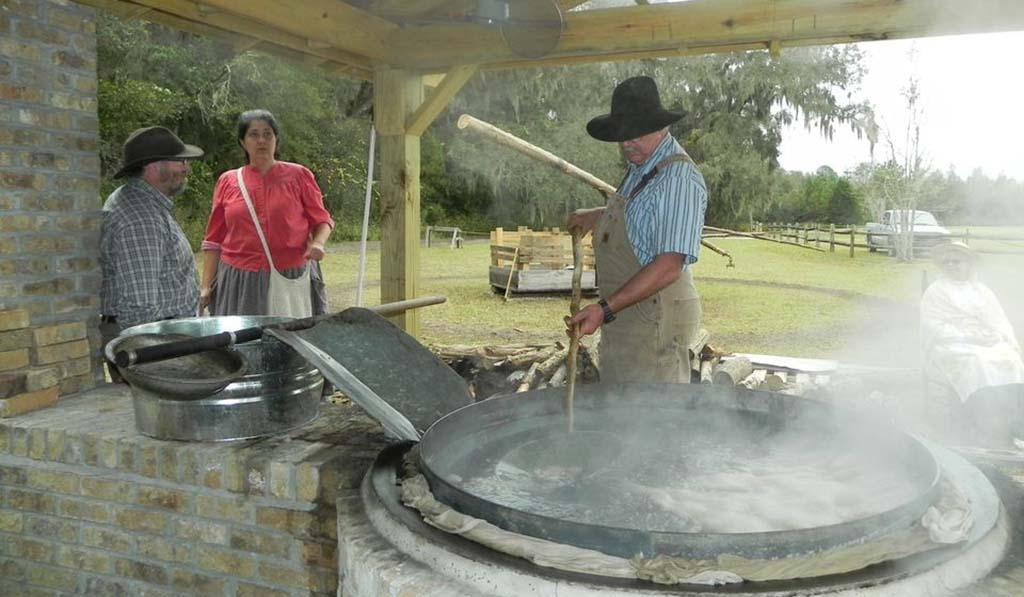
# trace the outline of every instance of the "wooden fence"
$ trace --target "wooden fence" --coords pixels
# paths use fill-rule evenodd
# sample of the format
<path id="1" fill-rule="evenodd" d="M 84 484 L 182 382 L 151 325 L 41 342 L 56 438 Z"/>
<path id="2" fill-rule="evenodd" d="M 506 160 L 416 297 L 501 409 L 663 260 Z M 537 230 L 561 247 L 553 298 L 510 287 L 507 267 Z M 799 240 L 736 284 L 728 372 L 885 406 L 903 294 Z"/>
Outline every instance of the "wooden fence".
<path id="1" fill-rule="evenodd" d="M 787 241 L 803 245 L 826 249 L 830 252 L 836 252 L 836 247 L 842 247 L 842 251 L 847 251 L 850 258 L 854 257 L 857 249 L 886 249 L 877 245 L 869 245 L 867 232 L 865 228 L 852 225 L 837 226 L 833 224 L 805 223 L 767 223 L 757 222 L 752 234 L 783 241 Z M 968 244 L 972 240 L 1024 241 L 1024 237 L 983 235 L 973 234 L 968 230 L 963 233 L 950 234 L 948 240 L 960 240 Z M 884 233 L 872 232 L 869 236 L 880 237 L 894 237 L 897 233 Z"/>
<path id="2" fill-rule="evenodd" d="M 757 222 L 753 234 L 790 242 L 822 248 L 834 253 L 837 247 L 844 247 L 848 252 L 850 257 L 854 257 L 856 248 L 868 249 L 866 230 L 852 225 L 838 227 L 834 224 L 782 223 L 765 223 Z"/>

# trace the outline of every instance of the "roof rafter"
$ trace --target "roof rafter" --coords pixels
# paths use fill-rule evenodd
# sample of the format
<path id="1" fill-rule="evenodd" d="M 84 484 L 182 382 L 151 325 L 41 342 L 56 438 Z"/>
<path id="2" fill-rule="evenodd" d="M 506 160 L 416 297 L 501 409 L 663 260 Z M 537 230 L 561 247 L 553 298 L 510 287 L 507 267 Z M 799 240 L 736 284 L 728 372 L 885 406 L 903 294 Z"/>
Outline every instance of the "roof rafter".
<path id="1" fill-rule="evenodd" d="M 340 0 L 303 0 L 299 2 L 280 2 L 273 0 L 202 0 L 202 4 L 253 20 L 297 36 L 325 43 L 340 50 L 365 57 L 371 61 L 389 62 L 390 50 L 386 42 L 400 29 L 397 25 L 358 9 Z"/>
<path id="2" fill-rule="evenodd" d="M 471 60 L 485 67 L 514 67 L 518 65 L 553 65 L 579 61 L 627 59 L 639 53 L 654 55 L 690 54 L 697 50 L 715 52 L 718 48 L 758 44 L 762 47 L 802 45 L 962 33 L 975 33 L 1024 29 L 1024 2 L 1013 0 L 975 0 L 969 3 L 958 0 L 841 0 L 694 0 L 685 2 L 570 12 L 565 15 L 566 27 L 558 47 L 548 56 L 539 60 L 522 60 L 505 47 L 496 28 L 470 25 L 442 25 L 406 31 L 391 40 L 396 60 L 406 68 L 433 69 Z"/>
<path id="3" fill-rule="evenodd" d="M 331 48 L 316 49 L 306 40 L 242 18 L 221 13 L 205 13 L 197 3 L 182 0 L 76 0 L 82 3 L 127 19 L 142 19 L 206 37 L 219 39 L 230 44 L 236 52 L 256 50 L 280 56 L 291 61 L 323 68 L 329 71 L 365 80 L 372 80 L 372 67 L 366 59 Z"/>

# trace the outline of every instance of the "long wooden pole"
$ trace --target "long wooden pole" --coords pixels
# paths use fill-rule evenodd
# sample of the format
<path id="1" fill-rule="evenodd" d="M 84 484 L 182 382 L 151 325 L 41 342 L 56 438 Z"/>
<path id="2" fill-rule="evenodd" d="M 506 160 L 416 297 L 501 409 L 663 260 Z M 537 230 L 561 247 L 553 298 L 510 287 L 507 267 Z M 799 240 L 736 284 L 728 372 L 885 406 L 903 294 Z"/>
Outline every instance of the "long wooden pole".
<path id="1" fill-rule="evenodd" d="M 568 381 L 564 407 L 566 417 L 567 431 L 571 434 L 574 430 L 574 397 L 577 372 L 577 360 L 580 341 L 580 325 L 576 324 L 571 327 L 569 349 L 567 357 L 567 377 Z M 574 267 L 572 279 L 572 293 L 570 307 L 570 315 L 575 315 L 579 310 L 582 297 L 581 284 L 583 264 L 582 234 L 575 230 L 572 234 L 572 244 Z"/>
<path id="2" fill-rule="evenodd" d="M 617 191 L 614 187 L 590 173 L 553 154 L 488 123 L 475 118 L 467 114 L 462 114 L 457 121 L 457 127 L 461 130 L 468 130 L 478 134 L 496 143 L 510 148 L 518 152 L 548 165 L 592 187 L 607 197 Z M 730 253 L 702 239 L 702 245 L 723 256 L 730 260 L 729 266 L 733 266 Z"/>
<path id="3" fill-rule="evenodd" d="M 582 169 L 555 155 L 488 123 L 477 119 L 467 114 L 462 114 L 456 123 L 459 129 L 467 129 L 480 135 L 496 143 L 510 148 L 522 154 L 535 159 L 587 184 L 607 196 L 615 192 L 614 187 Z"/>

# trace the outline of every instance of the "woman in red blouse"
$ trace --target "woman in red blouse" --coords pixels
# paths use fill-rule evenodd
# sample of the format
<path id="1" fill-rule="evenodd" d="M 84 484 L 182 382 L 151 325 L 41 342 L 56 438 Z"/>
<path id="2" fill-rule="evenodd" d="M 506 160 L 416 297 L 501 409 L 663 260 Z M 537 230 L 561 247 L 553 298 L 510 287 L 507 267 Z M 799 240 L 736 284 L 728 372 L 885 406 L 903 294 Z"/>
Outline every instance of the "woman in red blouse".
<path id="1" fill-rule="evenodd" d="M 313 315 L 327 312 L 327 299 L 319 263 L 325 254 L 324 246 L 335 223 L 324 207 L 321 192 L 310 170 L 301 165 L 277 160 L 277 153 L 280 131 L 274 116 L 264 109 L 243 112 L 238 121 L 238 141 L 246 156 L 246 165 L 242 167 L 243 180 L 263 231 L 275 266 L 283 276 L 294 279 L 300 277 L 310 267 Z M 209 309 L 211 315 L 266 315 L 270 266 L 250 212 L 237 181 L 237 172 L 232 170 L 221 174 L 214 192 L 212 210 L 203 244 L 204 265 L 200 290 L 200 307 Z"/>

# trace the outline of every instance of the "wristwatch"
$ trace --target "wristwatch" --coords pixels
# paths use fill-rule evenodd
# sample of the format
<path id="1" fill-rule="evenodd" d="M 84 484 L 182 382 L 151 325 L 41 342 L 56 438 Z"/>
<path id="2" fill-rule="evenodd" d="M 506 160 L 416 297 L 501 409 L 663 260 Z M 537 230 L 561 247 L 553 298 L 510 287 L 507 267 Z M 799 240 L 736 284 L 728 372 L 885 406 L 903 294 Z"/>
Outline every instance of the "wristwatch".
<path id="1" fill-rule="evenodd" d="M 598 303 L 601 308 L 603 312 L 603 323 L 606 324 L 611 322 L 615 320 L 616 316 L 606 300 L 601 298 Z"/>

